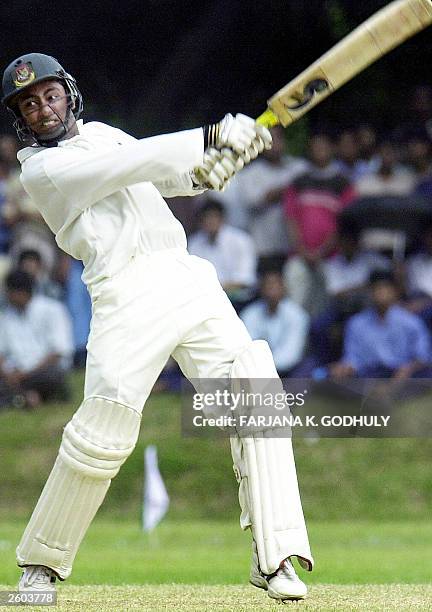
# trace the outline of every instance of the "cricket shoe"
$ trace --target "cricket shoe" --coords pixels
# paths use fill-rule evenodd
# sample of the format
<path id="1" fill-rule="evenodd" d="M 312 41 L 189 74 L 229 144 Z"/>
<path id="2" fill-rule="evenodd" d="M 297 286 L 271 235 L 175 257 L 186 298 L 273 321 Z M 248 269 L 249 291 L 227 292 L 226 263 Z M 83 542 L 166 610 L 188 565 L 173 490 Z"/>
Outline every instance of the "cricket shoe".
<path id="1" fill-rule="evenodd" d="M 289 558 L 285 559 L 281 564 L 280 568 L 274 573 L 268 576 L 262 573 L 260 569 L 259 564 L 256 544 L 253 540 L 252 547 L 252 561 L 250 575 L 250 583 L 255 586 L 262 589 L 267 590 L 269 597 L 281 601 L 296 600 L 303 599 L 307 593 L 307 588 L 297 575 L 293 566 Z"/>
<path id="2" fill-rule="evenodd" d="M 51 569 L 44 566 L 36 565 L 25 567 L 18 585 L 18 592 L 39 592 L 52 593 L 56 592 L 55 582 L 56 580 L 56 574 Z"/>

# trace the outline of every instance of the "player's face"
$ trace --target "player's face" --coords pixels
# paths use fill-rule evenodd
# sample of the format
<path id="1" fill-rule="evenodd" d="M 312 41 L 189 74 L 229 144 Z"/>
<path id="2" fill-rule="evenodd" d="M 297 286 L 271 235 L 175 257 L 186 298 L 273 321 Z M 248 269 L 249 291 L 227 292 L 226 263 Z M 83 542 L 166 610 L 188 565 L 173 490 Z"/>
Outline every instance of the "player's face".
<path id="1" fill-rule="evenodd" d="M 57 130 L 62 121 L 65 121 L 68 109 L 69 99 L 62 84 L 54 80 L 47 80 L 35 84 L 27 89 L 19 97 L 17 101 L 18 108 L 27 126 L 36 134 L 45 136 Z"/>

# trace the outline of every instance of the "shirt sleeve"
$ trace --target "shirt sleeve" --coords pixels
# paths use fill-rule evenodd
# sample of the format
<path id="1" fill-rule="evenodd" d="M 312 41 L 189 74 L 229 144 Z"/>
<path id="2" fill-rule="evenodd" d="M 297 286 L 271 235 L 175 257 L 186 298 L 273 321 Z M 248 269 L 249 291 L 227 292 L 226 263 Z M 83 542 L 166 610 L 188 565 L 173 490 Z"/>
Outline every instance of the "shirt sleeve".
<path id="1" fill-rule="evenodd" d="M 154 185 L 162 196 L 166 198 L 169 198 L 181 196 L 192 196 L 199 195 L 208 190 L 205 188 L 201 189 L 194 185 L 189 172 L 187 172 L 172 178 L 163 181 L 153 182 Z"/>
<path id="2" fill-rule="evenodd" d="M 82 211 L 119 190 L 141 182 L 157 183 L 175 179 L 202 162 L 203 156 L 203 130 L 197 129 L 143 139 L 119 146 L 109 151 L 86 150 L 83 146 L 61 146 L 37 153 L 22 163 L 21 181 L 28 194 L 33 198 L 51 229 L 56 233 L 63 225 L 71 223 Z"/>

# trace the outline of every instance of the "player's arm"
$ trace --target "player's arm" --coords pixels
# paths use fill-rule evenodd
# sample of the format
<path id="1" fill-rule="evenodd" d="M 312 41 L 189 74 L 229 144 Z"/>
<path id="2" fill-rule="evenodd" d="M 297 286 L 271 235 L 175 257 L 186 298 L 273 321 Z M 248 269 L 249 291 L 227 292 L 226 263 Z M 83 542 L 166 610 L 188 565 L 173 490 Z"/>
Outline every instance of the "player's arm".
<path id="1" fill-rule="evenodd" d="M 33 158 L 43 156 L 43 171 L 52 184 L 64 198 L 71 200 L 83 210 L 119 190 L 141 182 L 161 182 L 189 171 L 202 165 L 205 151 L 216 144 L 219 148 L 228 147 L 247 161 L 255 150 L 258 131 L 253 120 L 248 118 L 251 123 L 246 124 L 238 118 L 232 118 L 227 127 L 216 132 L 200 128 L 143 139 L 108 151 L 85 151 L 80 147 L 63 147 L 42 152 L 23 163 L 23 185 L 28 186 L 32 182 L 31 167 Z M 38 182 L 43 177 L 37 177 Z"/>

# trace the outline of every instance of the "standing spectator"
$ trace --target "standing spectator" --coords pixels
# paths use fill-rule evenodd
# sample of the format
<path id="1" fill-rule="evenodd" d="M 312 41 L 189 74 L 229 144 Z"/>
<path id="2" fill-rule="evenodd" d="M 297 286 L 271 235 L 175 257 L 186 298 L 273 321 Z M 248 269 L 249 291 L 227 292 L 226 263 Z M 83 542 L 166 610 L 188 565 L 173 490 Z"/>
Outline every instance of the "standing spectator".
<path id="1" fill-rule="evenodd" d="M 284 195 L 284 205 L 289 227 L 293 233 L 296 256 L 288 260 L 284 268 L 284 275 L 287 289 L 294 300 L 305 308 L 310 314 L 315 315 L 322 311 L 325 304 L 325 296 L 322 261 L 334 252 L 335 245 L 338 214 L 354 200 L 355 193 L 350 182 L 340 172 L 338 166 L 333 159 L 333 145 L 328 135 L 320 134 L 312 137 L 309 144 L 310 169 L 295 179 Z"/>
<path id="2" fill-rule="evenodd" d="M 256 282 L 256 256 L 255 249 L 252 239 L 246 232 L 225 223 L 225 209 L 220 202 L 209 200 L 202 208 L 200 212 L 200 230 L 191 236 L 188 242 L 188 248 L 190 253 L 208 260 L 214 265 L 219 281 L 233 303 L 241 303 L 249 299 Z"/>
<path id="3" fill-rule="evenodd" d="M 63 290 L 61 286 L 50 278 L 50 276 L 45 268 L 41 255 L 38 251 L 31 249 L 20 252 L 17 268 L 29 274 L 33 280 L 33 291 L 34 295 L 43 295 L 58 300 L 63 300 Z"/>
<path id="4" fill-rule="evenodd" d="M 260 260 L 283 263 L 290 248 L 289 237 L 286 228 L 281 201 L 283 192 L 296 176 L 305 171 L 308 166 L 305 160 L 293 157 L 285 153 L 284 131 L 280 125 L 272 129 L 273 145 L 271 150 L 264 152 L 262 156 L 236 177 L 232 184 L 221 197 L 232 197 L 233 205 L 237 211 L 243 211 L 242 227 L 251 234 Z"/>
<path id="5" fill-rule="evenodd" d="M 42 296 L 33 296 L 33 282 L 30 275 L 22 271 L 13 271 L 6 277 L 7 307 L 0 319 L 0 378 L 1 382 L 0 401 L 4 404 L 21 396 L 24 402 L 33 407 L 37 406 L 41 401 L 57 397 L 65 399 L 67 394 L 66 373 L 70 368 L 72 352 L 72 342 L 70 321 L 64 306 L 55 300 Z"/>
<path id="6" fill-rule="evenodd" d="M 307 341 L 309 325 L 309 315 L 297 304 L 286 297 L 282 276 L 278 271 L 268 271 L 263 274 L 260 285 L 260 299 L 244 308 L 241 313 L 241 317 L 253 339 L 262 339 L 268 342 L 272 350 L 277 370 L 281 377 L 296 376 L 301 376 L 301 362 L 303 358 Z"/>
<path id="7" fill-rule="evenodd" d="M 361 177 L 356 183 L 356 189 L 360 197 L 372 196 L 405 196 L 411 194 L 415 185 L 415 174 L 399 163 L 398 158 L 398 150 L 393 142 L 387 140 L 382 142 L 378 149 L 379 161 L 379 166 L 377 170 Z"/>
<path id="8" fill-rule="evenodd" d="M 429 332 L 422 320 L 398 304 L 399 293 L 396 281 L 389 272 L 373 272 L 369 282 L 372 306 L 353 316 L 347 323 L 342 360 L 330 367 L 330 374 L 335 379 L 353 376 L 375 378 L 391 378 L 402 380 L 415 376 L 429 376 L 431 359 L 431 344 Z"/>

